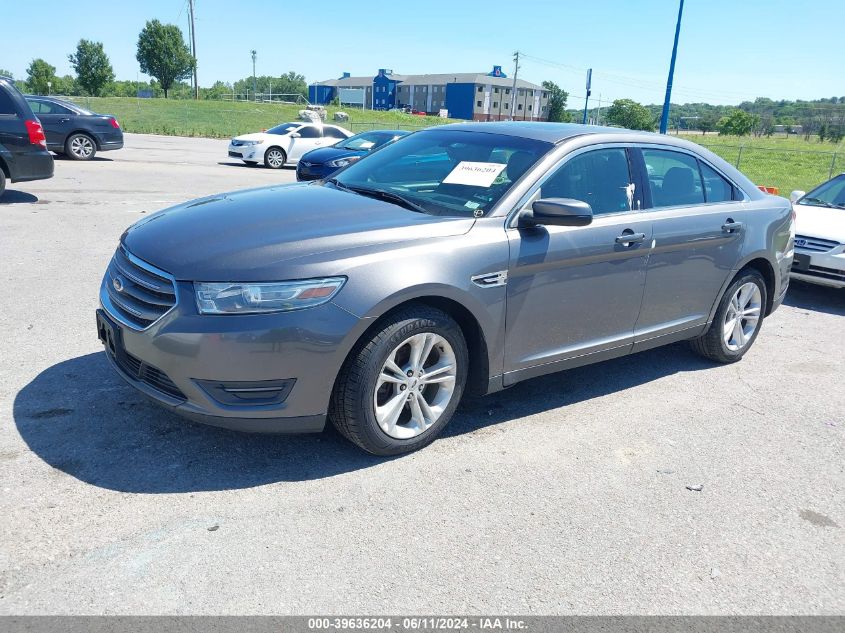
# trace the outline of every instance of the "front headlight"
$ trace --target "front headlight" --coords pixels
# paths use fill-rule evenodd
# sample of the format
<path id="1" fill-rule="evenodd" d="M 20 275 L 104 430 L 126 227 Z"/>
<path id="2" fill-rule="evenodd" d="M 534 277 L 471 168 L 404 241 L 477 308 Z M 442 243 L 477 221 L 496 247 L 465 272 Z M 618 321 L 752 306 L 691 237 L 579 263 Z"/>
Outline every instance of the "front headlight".
<path id="1" fill-rule="evenodd" d="M 349 157 L 341 158 L 330 161 L 328 163 L 329 166 L 338 168 L 340 167 L 344 167 L 360 159 L 360 156 L 351 156 Z"/>
<path id="2" fill-rule="evenodd" d="M 244 140 L 242 141 L 238 141 L 240 146 L 252 146 L 260 144 L 263 141 L 253 140 Z"/>
<path id="3" fill-rule="evenodd" d="M 314 307 L 330 301 L 337 293 L 346 281 L 346 277 L 335 277 L 273 283 L 215 283 L 195 282 L 194 286 L 198 309 L 201 314 L 246 314 L 267 313 L 296 310 Z"/>

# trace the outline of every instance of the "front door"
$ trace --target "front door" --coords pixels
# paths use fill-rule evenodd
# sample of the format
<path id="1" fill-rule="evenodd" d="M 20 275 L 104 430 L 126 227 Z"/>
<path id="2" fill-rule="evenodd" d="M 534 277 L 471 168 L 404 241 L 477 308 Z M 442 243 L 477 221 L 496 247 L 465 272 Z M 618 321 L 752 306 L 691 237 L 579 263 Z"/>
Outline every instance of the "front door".
<path id="1" fill-rule="evenodd" d="M 639 212 L 640 198 L 633 184 L 627 150 L 623 146 L 584 150 L 567 157 L 529 198 L 571 198 L 589 202 L 595 217 L 590 225 L 582 227 L 545 226 L 509 229 L 510 265 L 507 286 L 507 304 L 504 381 L 507 386 L 521 379 L 603 358 L 625 354 L 632 348 L 634 328 L 641 306 L 649 248 L 652 237 L 651 223 Z"/>
<path id="2" fill-rule="evenodd" d="M 291 162 L 296 162 L 300 159 L 302 155 L 314 149 L 321 147 L 323 142 L 323 135 L 320 127 L 313 125 L 305 125 L 297 130 L 299 137 L 293 139 L 288 154 L 288 160 Z"/>

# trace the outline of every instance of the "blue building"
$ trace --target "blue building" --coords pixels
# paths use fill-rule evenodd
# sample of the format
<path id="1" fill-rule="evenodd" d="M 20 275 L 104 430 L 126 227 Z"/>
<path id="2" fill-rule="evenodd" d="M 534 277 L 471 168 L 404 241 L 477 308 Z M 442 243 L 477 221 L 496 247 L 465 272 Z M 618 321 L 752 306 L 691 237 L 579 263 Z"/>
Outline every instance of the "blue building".
<path id="1" fill-rule="evenodd" d="M 501 66 L 494 66 L 489 73 L 450 73 L 411 75 L 396 74 L 387 69 L 380 69 L 374 77 L 354 77 L 346 72 L 338 79 L 317 82 L 309 86 L 309 101 L 315 104 L 327 105 L 337 97 L 345 105 L 384 110 L 405 107 L 435 115 L 445 110 L 448 117 L 472 120 L 548 120 L 548 92 L 540 86 L 520 79 L 516 83 L 516 95 L 511 94 L 515 84 L 502 70 Z"/>

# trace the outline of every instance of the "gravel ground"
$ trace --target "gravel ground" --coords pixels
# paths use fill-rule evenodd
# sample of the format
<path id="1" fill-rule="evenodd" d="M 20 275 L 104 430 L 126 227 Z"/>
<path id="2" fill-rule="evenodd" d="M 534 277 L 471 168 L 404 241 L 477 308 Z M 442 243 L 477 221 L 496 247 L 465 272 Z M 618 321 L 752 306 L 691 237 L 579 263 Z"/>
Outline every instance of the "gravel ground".
<path id="1" fill-rule="evenodd" d="M 443 438 L 418 454 L 390 460 L 367 457 L 330 430 L 315 436 L 251 436 L 190 424 L 149 404 L 110 371 L 97 340 L 93 317 L 100 278 L 123 230 L 146 212 L 211 192 L 294 180 L 293 172 L 244 167 L 227 160 L 225 141 L 127 135 L 127 147 L 87 164 L 58 159 L 53 180 L 15 185 L 0 205 L 0 331 L 0 614 L 484 613 L 563 614 L 845 614 L 845 459 L 845 292 L 794 283 L 783 307 L 767 320 L 755 346 L 740 364 L 715 367 L 680 344 L 523 383 L 505 392 L 465 403 Z"/>

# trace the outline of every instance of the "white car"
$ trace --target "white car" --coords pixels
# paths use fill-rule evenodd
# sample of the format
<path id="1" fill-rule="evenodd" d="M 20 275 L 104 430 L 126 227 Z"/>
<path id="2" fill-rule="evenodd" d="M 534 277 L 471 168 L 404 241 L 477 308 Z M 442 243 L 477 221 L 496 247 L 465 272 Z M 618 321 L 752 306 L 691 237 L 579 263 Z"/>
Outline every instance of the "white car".
<path id="1" fill-rule="evenodd" d="M 229 157 L 241 159 L 248 165 L 255 165 L 260 162 L 271 169 L 279 169 L 286 165 L 296 165 L 303 154 L 315 149 L 333 145 L 352 136 L 353 133 L 339 126 L 301 122 L 290 122 L 278 125 L 264 132 L 242 135 L 231 139 L 228 149 Z"/>
<path id="2" fill-rule="evenodd" d="M 791 274 L 792 278 L 836 288 L 845 288 L 845 172 L 805 194 L 803 191 L 793 191 L 790 197 L 796 216 L 795 254 Z"/>

